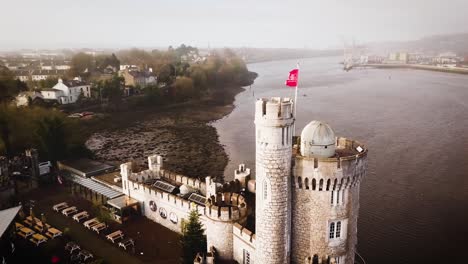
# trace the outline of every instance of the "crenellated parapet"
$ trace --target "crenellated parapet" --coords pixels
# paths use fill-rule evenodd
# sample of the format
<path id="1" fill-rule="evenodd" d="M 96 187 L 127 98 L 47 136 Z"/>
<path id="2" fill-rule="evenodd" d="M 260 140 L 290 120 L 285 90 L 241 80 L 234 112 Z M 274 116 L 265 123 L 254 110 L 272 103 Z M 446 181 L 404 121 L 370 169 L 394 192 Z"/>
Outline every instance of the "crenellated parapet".
<path id="1" fill-rule="evenodd" d="M 247 204 L 244 197 L 240 194 L 236 193 L 224 192 L 220 192 L 215 195 L 211 196 L 206 203 L 205 216 L 215 221 L 228 222 L 245 222 L 247 215 Z"/>
<path id="2" fill-rule="evenodd" d="M 245 227 L 237 223 L 236 222 L 233 226 L 233 234 L 238 237 L 242 239 L 244 242 L 248 243 L 251 247 L 255 248 L 255 241 L 256 237 L 254 233 Z"/>
<path id="3" fill-rule="evenodd" d="M 256 104 L 255 119 L 255 123 L 258 125 L 276 127 L 281 127 L 289 125 L 293 122 L 293 102 L 290 98 L 273 97 L 271 98 L 262 98 L 257 100 Z"/>
<path id="4" fill-rule="evenodd" d="M 349 188 L 359 184 L 366 172 L 367 162 L 367 148 L 360 142 L 340 137 L 336 141 L 336 156 L 329 158 L 310 158 L 299 155 L 300 151 L 296 149 L 295 162 L 295 167 L 292 176 L 293 188 L 314 191 L 322 191 L 341 190 Z"/>

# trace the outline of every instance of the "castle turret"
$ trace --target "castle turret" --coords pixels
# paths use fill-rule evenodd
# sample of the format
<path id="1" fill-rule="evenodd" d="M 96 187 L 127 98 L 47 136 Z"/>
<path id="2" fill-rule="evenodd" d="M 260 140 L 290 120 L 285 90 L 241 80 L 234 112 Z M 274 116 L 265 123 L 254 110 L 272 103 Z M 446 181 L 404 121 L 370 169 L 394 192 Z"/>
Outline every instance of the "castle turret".
<path id="1" fill-rule="evenodd" d="M 206 200 L 205 217 L 206 217 L 205 224 L 208 228 L 206 229 L 207 243 L 207 248 L 208 252 L 212 248 L 216 249 L 217 256 L 220 260 L 229 261 L 233 259 L 233 224 L 238 223 L 244 226 L 247 220 L 247 205 L 244 197 L 240 194 L 227 192 L 220 192 Z"/>
<path id="2" fill-rule="evenodd" d="M 359 207 L 359 188 L 361 180 L 365 176 L 367 168 L 367 149 L 359 142 L 343 138 L 336 139 L 332 129 L 325 123 L 314 121 L 304 128 L 300 140 L 300 149 L 295 150 L 295 164 L 293 169 L 292 216 L 293 227 L 292 232 L 292 262 L 299 263 L 308 260 L 317 260 L 327 264 L 327 260 L 341 264 L 353 264 L 357 240 L 357 222 Z"/>
<path id="3" fill-rule="evenodd" d="M 284 264 L 290 262 L 290 229 L 291 183 L 290 179 L 292 147 L 292 140 L 294 119 L 293 114 L 293 102 L 287 98 L 273 98 L 269 99 L 261 99 L 256 102 L 255 124 L 256 128 L 256 229 L 256 254 L 255 263 L 259 264 L 266 263 L 273 263 Z"/>

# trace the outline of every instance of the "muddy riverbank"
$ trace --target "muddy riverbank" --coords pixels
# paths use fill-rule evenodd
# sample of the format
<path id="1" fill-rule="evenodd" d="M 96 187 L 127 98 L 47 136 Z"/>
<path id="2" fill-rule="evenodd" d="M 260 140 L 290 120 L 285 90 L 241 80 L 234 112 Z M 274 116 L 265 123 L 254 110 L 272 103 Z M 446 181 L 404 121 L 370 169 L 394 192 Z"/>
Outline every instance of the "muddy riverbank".
<path id="1" fill-rule="evenodd" d="M 217 130 L 209 124 L 227 115 L 234 109 L 233 101 L 236 95 L 244 89 L 238 87 L 223 88 L 215 93 L 200 100 L 158 109 L 146 109 L 142 111 L 130 111 L 112 114 L 102 120 L 103 124 L 95 121 L 93 131 L 98 131 L 91 135 L 85 145 L 94 153 L 96 159 L 117 165 L 132 160 L 142 167 L 147 167 L 147 155 L 158 154 L 163 155 L 166 168 L 181 174 L 202 179 L 208 175 L 221 178 L 228 161 L 228 157 L 223 147 L 219 142 Z"/>

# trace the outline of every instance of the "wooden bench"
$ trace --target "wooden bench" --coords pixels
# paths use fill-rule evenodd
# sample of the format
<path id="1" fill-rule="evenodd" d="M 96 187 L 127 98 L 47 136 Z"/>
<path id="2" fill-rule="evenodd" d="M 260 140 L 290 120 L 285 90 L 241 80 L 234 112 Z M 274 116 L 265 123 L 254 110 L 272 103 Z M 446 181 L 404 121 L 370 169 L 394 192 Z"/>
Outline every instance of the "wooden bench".
<path id="1" fill-rule="evenodd" d="M 92 229 L 94 231 L 99 234 L 101 231 L 106 229 L 107 227 L 105 223 L 100 223 L 98 224 L 93 226 Z"/>
<path id="2" fill-rule="evenodd" d="M 62 202 L 62 203 L 57 204 L 53 206 L 53 210 L 57 212 L 58 212 L 64 209 L 69 207 L 67 203 L 66 202 Z"/>
<path id="3" fill-rule="evenodd" d="M 101 223 L 102 222 L 99 222 L 97 218 L 93 218 L 93 219 L 88 220 L 83 223 L 83 224 L 87 229 L 91 229 L 94 226 Z"/>
<path id="4" fill-rule="evenodd" d="M 116 240 L 123 238 L 123 236 L 124 236 L 122 231 L 121 230 L 117 230 L 119 231 L 116 231 L 112 233 L 107 235 L 106 238 L 112 242 L 113 243 L 115 243 Z"/>
<path id="5" fill-rule="evenodd" d="M 89 217 L 89 215 L 87 211 L 83 211 L 81 212 L 76 214 L 72 217 L 75 221 L 80 222 L 80 221 Z"/>
<path id="6" fill-rule="evenodd" d="M 76 207 L 74 206 L 67 208 L 63 210 L 62 209 L 62 214 L 68 217 L 68 216 L 77 212 L 78 211 Z"/>
<path id="7" fill-rule="evenodd" d="M 52 239 L 62 235 L 62 232 L 59 230 L 55 228 L 49 228 L 46 233 L 45 235 Z"/>

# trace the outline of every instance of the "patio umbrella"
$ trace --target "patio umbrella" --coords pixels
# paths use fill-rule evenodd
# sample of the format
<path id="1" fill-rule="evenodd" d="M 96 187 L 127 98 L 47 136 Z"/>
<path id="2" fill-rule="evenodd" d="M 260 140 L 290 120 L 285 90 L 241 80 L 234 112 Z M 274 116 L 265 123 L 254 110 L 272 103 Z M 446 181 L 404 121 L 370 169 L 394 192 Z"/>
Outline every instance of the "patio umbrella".
<path id="1" fill-rule="evenodd" d="M 24 220 L 25 218 L 24 208 L 20 202 L 21 207 L 18 214 L 21 220 Z"/>
<path id="2" fill-rule="evenodd" d="M 32 206 L 30 208 L 30 213 L 32 226 L 36 225 L 35 224 L 35 217 Z"/>
<path id="3" fill-rule="evenodd" d="M 44 232 L 47 231 L 46 222 L 46 218 L 43 212 L 41 215 L 41 221 L 43 225 L 43 230 Z"/>

